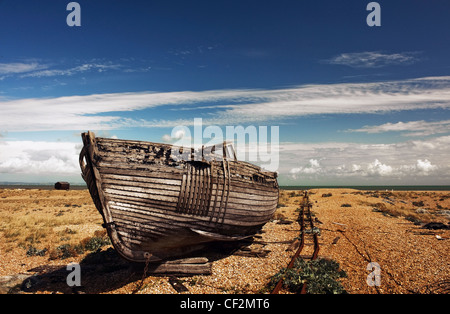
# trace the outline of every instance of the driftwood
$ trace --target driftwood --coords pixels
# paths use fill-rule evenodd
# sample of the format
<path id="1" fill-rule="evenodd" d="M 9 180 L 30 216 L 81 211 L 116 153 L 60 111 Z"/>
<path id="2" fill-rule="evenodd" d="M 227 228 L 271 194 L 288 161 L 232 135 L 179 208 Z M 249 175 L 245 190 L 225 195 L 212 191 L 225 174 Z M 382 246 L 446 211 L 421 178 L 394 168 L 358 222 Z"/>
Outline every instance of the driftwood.
<path id="1" fill-rule="evenodd" d="M 178 293 L 189 292 L 188 288 L 186 288 L 183 284 L 183 282 L 174 276 L 170 276 L 169 278 L 169 282 L 171 285 Z"/>
<path id="2" fill-rule="evenodd" d="M 332 244 L 337 244 L 338 240 L 339 242 L 340 237 L 339 236 L 335 238 L 332 242 Z"/>
<path id="3" fill-rule="evenodd" d="M 162 262 L 164 263 L 150 263 L 148 266 L 147 274 L 166 274 L 189 275 L 201 275 L 199 274 L 207 275 L 211 274 L 212 270 L 211 269 L 212 265 L 207 258 L 201 257 L 195 258 L 189 258 L 177 260 Z"/>
<path id="4" fill-rule="evenodd" d="M 271 252 L 270 250 L 256 249 L 245 248 L 241 248 L 233 253 L 233 255 L 239 256 L 250 257 L 256 257 L 261 258 L 265 257 Z"/>

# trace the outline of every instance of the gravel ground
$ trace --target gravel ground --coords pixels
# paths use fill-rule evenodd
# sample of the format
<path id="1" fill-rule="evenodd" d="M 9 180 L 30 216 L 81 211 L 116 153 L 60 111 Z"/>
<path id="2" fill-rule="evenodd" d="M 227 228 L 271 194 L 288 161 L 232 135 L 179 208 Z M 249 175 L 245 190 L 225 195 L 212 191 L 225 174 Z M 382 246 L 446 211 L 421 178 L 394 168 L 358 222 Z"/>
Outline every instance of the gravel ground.
<path id="1" fill-rule="evenodd" d="M 341 280 L 348 293 L 425 293 L 436 287 L 438 283 L 446 281 L 449 289 L 450 271 L 450 259 L 449 255 L 450 241 L 450 230 L 430 230 L 424 229 L 401 216 L 395 217 L 378 212 L 376 204 L 385 203 L 378 198 L 362 193 L 357 193 L 353 190 L 320 190 L 310 198 L 314 203 L 314 209 L 321 222 L 321 247 L 320 256 L 335 259 L 348 274 L 348 278 Z M 405 192 L 396 192 L 390 197 L 392 204 L 388 203 L 387 209 L 404 205 L 406 215 L 410 203 L 428 199 L 420 192 L 414 193 L 413 200 L 405 200 Z M 379 264 L 380 285 L 368 286 L 367 281 L 374 283 L 375 268 L 367 269 L 367 265 L 372 262 Z M 438 200 L 449 192 L 430 192 L 435 194 Z M 448 224 L 448 219 L 439 216 L 435 218 Z M 333 197 L 321 197 L 327 193 L 332 193 Z M 341 207 L 342 204 L 350 204 L 352 207 Z M 444 199 L 445 205 L 448 209 L 448 199 Z M 336 244 L 331 243 L 339 236 Z"/>
<path id="2" fill-rule="evenodd" d="M 319 258 L 335 259 L 348 276 L 340 280 L 347 292 L 368 294 L 415 293 L 448 293 L 450 277 L 450 260 L 449 256 L 450 230 L 430 230 L 422 228 L 424 222 L 437 221 L 447 224 L 449 220 L 446 210 L 450 209 L 450 192 L 394 192 L 385 194 L 346 189 L 315 189 L 310 196 L 316 220 L 316 225 L 320 230 L 320 246 Z M 25 273 L 32 268 L 46 280 L 46 284 L 25 293 L 67 293 L 65 266 L 71 262 L 79 263 L 88 253 L 66 259 L 49 260 L 48 253 L 43 256 L 27 256 L 27 246 L 32 245 L 39 249 L 52 249 L 66 242 L 75 243 L 101 229 L 101 217 L 96 211 L 87 191 L 0 190 L 0 276 Z M 212 274 L 203 276 L 177 277 L 191 293 L 264 293 L 270 277 L 286 266 L 294 252 L 286 250 L 299 232 L 299 227 L 295 220 L 298 214 L 296 210 L 301 199 L 301 191 L 281 191 L 280 206 L 273 219 L 264 226 L 261 233 L 249 247 L 252 250 L 270 250 L 266 257 L 249 257 L 226 254 L 218 252 L 212 261 Z M 118 267 L 92 273 L 82 278 L 83 291 L 87 293 L 162 293 L 166 294 L 177 293 L 170 283 L 168 276 L 150 276 L 142 278 L 143 268 L 129 267 L 126 262 L 120 260 Z M 36 225 L 45 227 L 46 235 L 31 237 L 28 233 L 37 234 Z M 376 282 L 373 275 L 378 271 L 380 282 Z M 102 248 L 102 252 L 112 252 L 107 246 Z M 369 263 L 377 263 L 375 268 L 367 268 Z M 305 248 L 305 255 L 311 247 L 307 244 Z M 21 226 L 21 232 L 13 231 Z M 292 223 L 282 225 L 279 221 Z M 368 286 L 370 282 L 380 284 Z M 64 231 L 72 231 L 65 236 Z M 422 225 L 418 223 L 422 217 Z"/>

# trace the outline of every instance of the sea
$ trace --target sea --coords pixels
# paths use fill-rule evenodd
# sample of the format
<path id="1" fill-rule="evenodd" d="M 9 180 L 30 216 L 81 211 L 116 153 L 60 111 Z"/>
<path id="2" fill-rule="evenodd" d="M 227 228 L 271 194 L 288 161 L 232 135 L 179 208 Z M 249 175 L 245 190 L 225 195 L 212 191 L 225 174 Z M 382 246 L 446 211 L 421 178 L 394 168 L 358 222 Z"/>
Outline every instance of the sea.
<path id="1" fill-rule="evenodd" d="M 285 190 L 305 190 L 325 188 L 344 188 L 361 190 L 394 191 L 450 191 L 450 185 L 357 185 L 353 186 L 343 185 L 334 185 L 312 186 L 308 186 L 302 185 L 300 186 L 280 186 L 280 189 Z M 38 183 L 34 184 L 26 183 L 9 183 L 11 182 L 4 183 L 0 182 L 0 189 L 29 189 L 54 190 L 54 184 L 42 184 Z M 84 184 L 71 184 L 70 187 L 71 190 L 82 190 L 87 189 L 87 186 Z"/>

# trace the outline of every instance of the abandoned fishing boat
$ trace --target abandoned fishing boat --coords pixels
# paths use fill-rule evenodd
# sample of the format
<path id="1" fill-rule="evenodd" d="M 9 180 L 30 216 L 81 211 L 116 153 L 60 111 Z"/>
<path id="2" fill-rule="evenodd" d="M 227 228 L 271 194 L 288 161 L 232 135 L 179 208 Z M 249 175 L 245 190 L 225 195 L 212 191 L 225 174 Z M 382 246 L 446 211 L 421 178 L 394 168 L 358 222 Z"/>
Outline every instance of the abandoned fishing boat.
<path id="1" fill-rule="evenodd" d="M 214 241 L 235 241 L 254 235 L 274 214 L 278 201 L 278 186 L 276 172 L 265 172 L 259 167 L 244 161 L 238 161 L 232 145 L 226 143 L 196 150 L 177 147 L 167 144 L 95 137 L 93 132 L 82 133 L 83 147 L 80 154 L 80 165 L 83 178 L 87 184 L 92 198 L 103 219 L 105 227 L 115 249 L 125 258 L 133 262 L 161 261 L 185 254 L 199 248 L 203 244 Z"/>

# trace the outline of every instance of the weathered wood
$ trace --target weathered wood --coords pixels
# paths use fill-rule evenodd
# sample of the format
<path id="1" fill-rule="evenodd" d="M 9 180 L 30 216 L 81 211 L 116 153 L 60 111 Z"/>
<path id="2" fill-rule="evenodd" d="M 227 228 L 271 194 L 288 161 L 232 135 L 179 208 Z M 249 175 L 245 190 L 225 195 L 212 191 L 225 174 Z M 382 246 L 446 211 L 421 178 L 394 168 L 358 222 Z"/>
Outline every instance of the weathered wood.
<path id="1" fill-rule="evenodd" d="M 161 194 L 153 193 L 152 194 L 143 192 L 142 193 L 138 192 L 129 191 L 125 191 L 116 187 L 107 187 L 103 190 L 107 193 L 108 193 L 127 196 L 134 196 L 138 198 L 152 199 L 157 200 L 172 202 L 176 202 L 178 198 L 174 195 L 173 196 L 169 196 Z"/>
<path id="2" fill-rule="evenodd" d="M 92 132 L 82 134 L 84 146 L 80 155 L 80 165 L 83 177 L 87 183 L 93 200 L 104 219 L 105 224 L 114 246 L 123 257 L 133 261 L 144 262 L 151 256 L 151 261 L 178 255 L 188 249 L 183 247 L 210 241 L 238 239 L 253 234 L 271 218 L 276 209 L 279 195 L 276 173 L 264 172 L 258 166 L 234 160 L 232 151 L 223 158 L 218 158 L 204 147 L 198 150 L 190 149 L 183 154 L 190 160 L 183 160 L 172 154 L 180 149 L 166 144 L 98 138 Z"/>
<path id="3" fill-rule="evenodd" d="M 131 169 L 132 167 L 129 169 L 117 167 L 113 167 L 112 165 L 107 166 L 100 168 L 99 167 L 101 175 L 102 174 L 127 175 L 139 178 L 148 178 L 157 179 L 163 177 L 164 179 L 179 180 L 181 179 L 183 174 L 181 170 L 179 171 L 173 171 L 167 172 L 163 171 L 157 172 L 151 170 L 153 169 Z"/>
<path id="4" fill-rule="evenodd" d="M 110 194 L 109 195 L 110 200 L 117 203 L 129 204 L 130 207 L 139 208 L 146 212 L 149 216 L 154 209 L 157 213 L 158 209 L 162 210 L 161 214 L 171 214 L 167 211 L 175 212 L 176 203 L 174 202 L 169 203 L 164 201 L 156 200 L 148 198 L 146 199 L 126 195 Z M 253 217 L 269 215 L 273 214 L 273 208 L 276 208 L 277 203 L 275 200 L 272 204 L 272 207 L 269 207 L 265 210 L 261 210 L 256 203 L 248 205 L 237 203 L 233 201 L 228 203 L 228 214 L 233 215 L 233 214 L 247 216 L 250 218 Z M 149 211 L 150 207 L 152 210 Z"/>
<path id="5" fill-rule="evenodd" d="M 267 256 L 271 251 L 270 250 L 256 249 L 245 249 L 241 248 L 233 253 L 233 255 L 239 256 L 250 257 L 254 257 L 263 258 Z"/>
<path id="6" fill-rule="evenodd" d="M 109 188 L 122 191 L 129 192 L 150 193 L 153 195 L 169 196 L 167 197 L 173 196 L 178 198 L 179 193 L 179 189 L 175 188 L 175 189 L 172 188 L 154 187 L 147 185 L 138 183 L 133 186 L 128 184 L 124 185 L 119 182 L 114 181 L 110 180 L 103 180 L 103 184 Z"/>
<path id="7" fill-rule="evenodd" d="M 154 264 L 149 264 L 148 269 L 148 273 L 153 274 L 167 274 L 190 275 L 198 275 L 202 274 L 207 275 L 212 273 L 212 265 L 207 258 L 203 258 L 193 258 L 177 260 L 167 261 L 162 263 Z"/>
<path id="8" fill-rule="evenodd" d="M 121 182 L 121 184 L 131 184 L 142 183 L 147 184 L 150 186 L 148 187 L 157 188 L 172 189 L 179 190 L 180 182 L 179 180 L 173 180 L 162 178 L 143 177 L 135 176 L 111 174 L 103 173 L 104 181 L 108 180 L 115 180 Z"/>
<path id="9" fill-rule="evenodd" d="M 184 286 L 182 281 L 177 278 L 174 276 L 170 276 L 169 278 L 169 282 L 171 285 L 178 293 L 189 292 L 189 289 Z"/>

